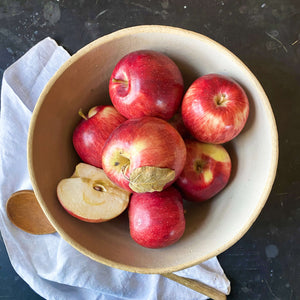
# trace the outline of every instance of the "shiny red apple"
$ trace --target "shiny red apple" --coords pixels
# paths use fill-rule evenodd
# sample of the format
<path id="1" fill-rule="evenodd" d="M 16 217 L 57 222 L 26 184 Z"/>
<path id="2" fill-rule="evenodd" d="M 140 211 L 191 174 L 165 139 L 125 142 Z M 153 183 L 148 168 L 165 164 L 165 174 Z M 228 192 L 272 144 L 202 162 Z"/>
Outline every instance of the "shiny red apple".
<path id="1" fill-rule="evenodd" d="M 166 120 L 171 118 L 179 107 L 183 96 L 183 79 L 180 71 L 175 62 L 165 55 L 159 52 L 150 50 L 140 50 L 129 53 L 118 62 L 112 73 L 109 84 L 109 93 L 113 104 L 118 111 L 127 118 L 137 118 L 145 116 L 150 116 L 159 117 Z"/>
<path id="2" fill-rule="evenodd" d="M 80 113 L 84 119 L 78 124 L 73 133 L 73 144 L 76 151 L 79 156 L 82 160 L 84 162 L 100 168 L 102 167 L 101 159 L 103 147 L 105 142 L 113 130 L 126 120 L 113 106 L 109 105 L 100 105 L 90 109 L 87 116 Z"/>
<path id="3" fill-rule="evenodd" d="M 249 104 L 247 96 L 242 87 L 235 81 L 229 77 L 217 74 L 209 74 L 201 77 L 194 81 L 185 94 L 182 103 L 182 117 L 185 125 L 192 135 L 197 139 L 202 142 L 208 143 L 221 144 L 229 141 L 236 137 L 242 130 L 247 120 L 249 112 Z"/>
<path id="4" fill-rule="evenodd" d="M 185 220 L 181 194 L 175 187 L 169 187 L 161 192 L 157 192 L 140 194 L 134 193 L 131 198 L 128 211 L 129 219 L 130 234 L 134 241 L 144 247 L 151 248 L 162 248 L 175 243 L 181 238 L 185 230 Z"/>
<path id="5" fill-rule="evenodd" d="M 231 172 L 231 159 L 226 149 L 222 145 L 201 143 L 201 142 L 194 140 L 186 140 L 187 156 L 185 166 L 182 172 L 176 182 L 176 184 L 185 199 L 198 202 L 208 200 L 220 192 L 227 184 L 229 180 Z"/>
<path id="6" fill-rule="evenodd" d="M 175 181 L 181 172 L 184 166 L 186 157 L 186 150 L 184 142 L 180 135 L 168 122 L 156 117 L 143 117 L 136 119 L 130 119 L 121 124 L 110 136 L 105 144 L 102 155 L 102 166 L 105 172 L 110 179 L 121 187 L 130 191 L 140 193 L 160 191 L 169 186 Z"/>

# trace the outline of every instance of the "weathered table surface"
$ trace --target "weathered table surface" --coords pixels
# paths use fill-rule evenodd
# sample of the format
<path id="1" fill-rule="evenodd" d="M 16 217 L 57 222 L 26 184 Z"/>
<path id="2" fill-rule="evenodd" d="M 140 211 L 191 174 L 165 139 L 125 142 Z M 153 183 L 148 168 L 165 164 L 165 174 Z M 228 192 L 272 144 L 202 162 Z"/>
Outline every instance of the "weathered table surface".
<path id="1" fill-rule="evenodd" d="M 175 26 L 201 33 L 219 42 L 238 56 L 252 71 L 260 81 L 268 96 L 276 118 L 280 141 L 280 156 L 277 176 L 270 196 L 260 216 L 245 236 L 235 245 L 218 257 L 232 284 L 232 292 L 228 299 L 284 299 L 300 299 L 299 244 L 300 220 L 300 142 L 299 138 L 300 122 L 300 2 L 296 0 L 242 1 L 217 0 L 207 1 L 181 1 L 171 0 L 153 1 L 149 0 L 115 1 L 103 0 L 87 1 L 83 0 L 71 1 L 64 0 L 50 1 L 31 0 L 31 1 L 0 0 L 0 64 L 1 78 L 4 70 L 41 39 L 48 36 L 52 37 L 72 54 L 92 40 L 122 28 L 145 24 L 157 24 Z M 4 244 L 0 240 L 0 298 L 11 299 L 41 299 L 16 273 L 10 264 Z"/>

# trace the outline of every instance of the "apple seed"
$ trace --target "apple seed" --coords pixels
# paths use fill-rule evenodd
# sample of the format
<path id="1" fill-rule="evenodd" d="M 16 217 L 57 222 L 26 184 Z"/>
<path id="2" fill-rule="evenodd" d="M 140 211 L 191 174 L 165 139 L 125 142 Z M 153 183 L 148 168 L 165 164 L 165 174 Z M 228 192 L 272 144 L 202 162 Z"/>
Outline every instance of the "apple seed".
<path id="1" fill-rule="evenodd" d="M 107 192 L 106 188 L 102 185 L 98 183 L 96 183 L 93 185 L 93 189 L 97 191 L 103 192 Z"/>

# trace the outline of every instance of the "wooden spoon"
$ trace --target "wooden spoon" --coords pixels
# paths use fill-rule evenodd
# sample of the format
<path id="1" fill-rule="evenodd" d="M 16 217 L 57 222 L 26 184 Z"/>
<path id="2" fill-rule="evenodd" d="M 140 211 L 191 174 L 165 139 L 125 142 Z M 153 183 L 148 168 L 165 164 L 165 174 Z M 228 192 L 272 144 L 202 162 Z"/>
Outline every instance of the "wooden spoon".
<path id="1" fill-rule="evenodd" d="M 56 232 L 56 231 L 47 219 L 38 202 L 33 191 L 29 190 L 22 190 L 12 194 L 8 200 L 6 206 L 7 214 L 11 222 L 19 228 L 29 233 L 39 235 L 43 234 L 47 234 Z"/>

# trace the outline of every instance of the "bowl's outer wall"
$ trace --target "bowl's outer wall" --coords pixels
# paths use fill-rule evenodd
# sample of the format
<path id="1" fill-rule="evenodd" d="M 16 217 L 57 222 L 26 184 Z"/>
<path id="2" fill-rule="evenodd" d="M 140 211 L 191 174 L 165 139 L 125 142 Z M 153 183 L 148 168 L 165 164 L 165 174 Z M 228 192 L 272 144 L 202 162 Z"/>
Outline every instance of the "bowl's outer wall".
<path id="1" fill-rule="evenodd" d="M 164 273 L 179 270 L 199 263 L 224 251 L 242 237 L 256 219 L 269 195 L 275 176 L 278 156 L 277 133 L 275 122 L 269 102 L 262 88 L 251 72 L 231 53 L 223 47 L 202 35 L 179 29 L 161 26 L 141 26 L 133 28 L 125 29 L 101 38 L 88 45 L 72 57 L 53 77 L 44 90 L 35 109 L 29 130 L 28 151 L 29 169 L 34 190 L 41 205 L 48 218 L 63 238 L 80 251 L 99 262 L 118 268 L 141 273 Z M 80 221 L 68 215 L 60 205 L 56 196 L 56 186 L 61 179 L 68 177 L 73 173 L 76 164 L 79 160 L 72 146 L 72 133 L 79 120 L 78 112 L 81 107 L 85 112 L 92 106 L 110 102 L 108 92 L 108 81 L 115 65 L 125 54 L 140 49 L 151 49 L 163 52 L 175 61 L 183 73 L 186 88 L 199 76 L 209 73 L 220 73 L 230 76 L 242 85 L 246 91 L 250 102 L 250 114 L 246 126 L 240 135 L 225 146 L 230 152 L 233 163 L 232 176 L 227 188 L 212 200 L 200 205 L 186 203 L 186 231 L 181 240 L 172 246 L 162 249 L 146 249 L 136 244 L 130 237 L 126 213 L 112 221 L 100 224 L 91 224 Z"/>

